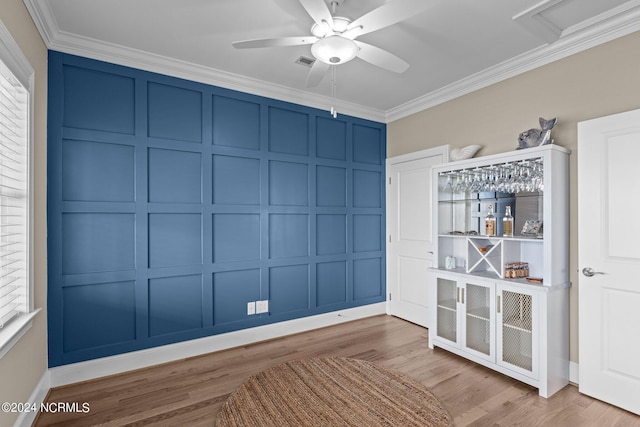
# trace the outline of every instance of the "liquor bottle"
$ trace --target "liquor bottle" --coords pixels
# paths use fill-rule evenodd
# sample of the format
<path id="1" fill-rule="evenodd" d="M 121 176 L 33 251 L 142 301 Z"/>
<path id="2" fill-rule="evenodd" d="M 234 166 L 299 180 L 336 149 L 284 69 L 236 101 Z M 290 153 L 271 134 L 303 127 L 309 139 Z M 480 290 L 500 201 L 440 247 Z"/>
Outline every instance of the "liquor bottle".
<path id="1" fill-rule="evenodd" d="M 496 234 L 496 219 L 493 213 L 493 205 L 489 204 L 491 205 L 488 205 L 488 213 L 486 217 L 485 218 L 485 235 L 488 236 L 495 236 Z"/>
<path id="2" fill-rule="evenodd" d="M 511 208 L 510 206 L 506 206 L 506 210 L 505 214 L 503 218 L 503 236 L 508 237 L 513 237 L 513 231 L 514 219 L 511 213 Z"/>

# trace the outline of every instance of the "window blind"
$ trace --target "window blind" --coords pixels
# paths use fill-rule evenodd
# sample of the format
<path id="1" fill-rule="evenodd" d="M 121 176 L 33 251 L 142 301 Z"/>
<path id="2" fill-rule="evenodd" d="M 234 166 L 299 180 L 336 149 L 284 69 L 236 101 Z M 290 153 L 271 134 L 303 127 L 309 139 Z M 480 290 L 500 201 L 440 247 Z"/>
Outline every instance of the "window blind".
<path id="1" fill-rule="evenodd" d="M 4 63 L 0 62 L 0 328 L 5 327 L 14 317 L 29 311 L 28 250 L 28 139 L 29 92 L 15 77 Z"/>

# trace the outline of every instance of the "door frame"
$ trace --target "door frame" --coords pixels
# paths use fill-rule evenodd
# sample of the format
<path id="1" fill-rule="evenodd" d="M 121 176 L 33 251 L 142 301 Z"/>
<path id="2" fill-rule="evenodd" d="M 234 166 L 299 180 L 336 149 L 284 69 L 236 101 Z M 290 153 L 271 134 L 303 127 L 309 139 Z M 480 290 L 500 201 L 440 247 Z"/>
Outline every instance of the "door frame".
<path id="1" fill-rule="evenodd" d="M 425 158 L 442 155 L 445 163 L 450 161 L 449 152 L 450 154 L 450 145 L 446 144 L 441 146 L 430 148 L 388 158 L 385 161 L 385 184 L 387 188 L 386 195 L 386 222 L 385 227 L 386 261 L 386 311 L 387 315 L 391 315 L 390 301 L 389 296 L 393 293 L 398 294 L 397 289 L 398 285 L 390 272 L 395 271 L 390 268 L 390 261 L 394 256 L 391 245 L 391 231 L 394 227 L 391 223 L 391 190 L 390 186 L 391 170 L 392 166 L 410 161 L 420 160 Z M 433 204 L 433 194 L 432 196 L 432 206 Z"/>

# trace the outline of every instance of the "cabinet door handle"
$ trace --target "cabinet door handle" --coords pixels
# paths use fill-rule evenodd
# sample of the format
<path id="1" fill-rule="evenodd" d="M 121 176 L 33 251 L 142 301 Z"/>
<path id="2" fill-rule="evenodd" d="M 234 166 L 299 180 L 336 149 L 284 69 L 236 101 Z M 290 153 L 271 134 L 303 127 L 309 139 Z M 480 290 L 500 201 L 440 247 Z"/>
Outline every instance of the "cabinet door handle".
<path id="1" fill-rule="evenodd" d="M 496 298 L 496 307 L 497 313 L 501 313 L 501 300 L 500 295 L 497 295 Z"/>
<path id="2" fill-rule="evenodd" d="M 457 287 L 456 290 L 456 302 L 459 303 L 460 303 L 460 288 Z"/>
<path id="3" fill-rule="evenodd" d="M 461 303 L 464 304 L 465 304 L 465 289 L 463 288 L 459 289 L 461 290 Z"/>

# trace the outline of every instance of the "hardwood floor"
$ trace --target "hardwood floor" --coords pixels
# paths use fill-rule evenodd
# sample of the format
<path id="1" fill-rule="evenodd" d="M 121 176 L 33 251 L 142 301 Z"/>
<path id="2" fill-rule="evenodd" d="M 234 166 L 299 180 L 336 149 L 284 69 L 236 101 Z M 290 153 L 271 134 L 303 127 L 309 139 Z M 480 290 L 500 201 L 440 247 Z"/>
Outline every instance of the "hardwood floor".
<path id="1" fill-rule="evenodd" d="M 536 389 L 440 349 L 430 350 L 427 345 L 428 330 L 397 318 L 382 315 L 260 343 L 245 346 L 51 390 L 46 402 L 89 402 L 89 413 L 41 413 L 34 425 L 38 427 L 49 426 L 212 426 L 218 411 L 229 395 L 251 375 L 281 362 L 312 356 L 339 356 L 365 359 L 405 373 L 422 382 L 439 398 L 454 419 L 456 426 L 564 426 L 623 427 L 640 426 L 640 417 L 580 394 L 576 387 L 569 385 L 549 399 L 539 398 Z"/>

